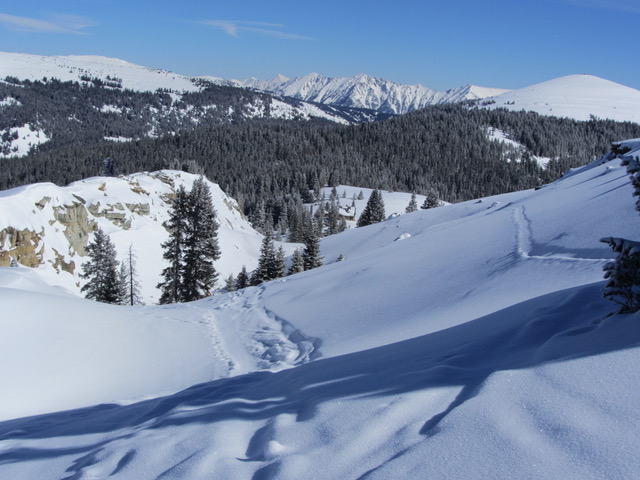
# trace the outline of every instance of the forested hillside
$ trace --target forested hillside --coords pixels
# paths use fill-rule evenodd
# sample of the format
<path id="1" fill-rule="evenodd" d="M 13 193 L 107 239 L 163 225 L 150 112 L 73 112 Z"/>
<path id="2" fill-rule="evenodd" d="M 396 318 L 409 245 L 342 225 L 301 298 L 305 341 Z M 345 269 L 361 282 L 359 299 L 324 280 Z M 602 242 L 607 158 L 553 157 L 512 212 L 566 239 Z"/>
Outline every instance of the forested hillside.
<path id="1" fill-rule="evenodd" d="M 146 137 L 154 138 L 200 127 L 239 123 L 256 118 L 275 118 L 302 121 L 317 118 L 345 124 L 389 117 L 375 112 L 311 104 L 297 100 L 277 98 L 271 95 L 242 88 L 218 85 L 202 80 L 198 80 L 199 90 L 178 92 L 162 88 L 154 92 L 124 89 L 120 78 L 108 76 L 104 79 L 83 75 L 80 81 L 63 81 L 53 78 L 33 81 L 7 77 L 0 84 L 0 157 L 24 156 L 28 149 L 21 153 L 18 146 L 24 133 L 36 132 L 40 138 L 36 143 L 45 151 L 75 144 L 90 144 L 104 140 L 113 141 L 129 141 Z"/>
<path id="2" fill-rule="evenodd" d="M 42 145 L 26 157 L 2 160 L 3 171 L 0 189 L 36 182 L 50 181 L 60 185 L 102 173 L 103 159 L 110 156 L 115 162 L 117 173 L 176 168 L 205 174 L 237 200 L 247 214 L 251 214 L 263 203 L 277 224 L 277 219 L 303 201 L 313 200 L 313 192 L 328 184 L 347 184 L 425 194 L 433 189 L 441 199 L 452 202 L 534 187 L 557 178 L 569 168 L 579 166 L 606 153 L 612 140 L 640 137 L 640 125 L 594 119 L 584 122 L 499 109 L 492 111 L 468 105 L 435 106 L 381 122 L 344 126 L 315 121 L 249 120 L 212 123 L 156 138 L 143 137 L 127 142 L 108 141 L 98 135 L 81 135 L 82 123 L 69 120 L 69 135 L 59 141 L 55 139 Z M 133 135 L 125 124 L 113 127 L 112 135 Z M 511 142 L 498 141 L 489 132 L 501 131 Z M 68 111 L 59 113 L 59 119 L 69 118 L 72 113 L 70 106 Z M 544 168 L 536 157 L 546 158 L 548 162 Z M 225 108 L 233 107 L 233 98 Z M 188 95 L 204 96 L 205 92 Z"/>

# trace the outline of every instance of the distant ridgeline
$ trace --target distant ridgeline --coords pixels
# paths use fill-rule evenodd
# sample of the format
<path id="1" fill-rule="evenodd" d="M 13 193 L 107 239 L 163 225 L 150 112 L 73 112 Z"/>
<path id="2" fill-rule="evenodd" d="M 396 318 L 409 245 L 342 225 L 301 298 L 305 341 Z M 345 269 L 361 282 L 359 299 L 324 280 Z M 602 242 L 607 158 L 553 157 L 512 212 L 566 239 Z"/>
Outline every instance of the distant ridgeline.
<path id="1" fill-rule="evenodd" d="M 248 215 L 263 207 L 275 223 L 282 213 L 303 201 L 314 201 L 314 194 L 324 185 L 344 184 L 423 194 L 435 190 L 441 199 L 453 202 L 528 188 L 557 179 L 567 168 L 580 166 L 608 152 L 612 140 L 640 137 L 640 124 L 602 120 L 579 121 L 500 109 L 486 110 L 471 103 L 434 106 L 383 121 L 344 125 L 297 115 L 275 118 L 276 100 L 267 94 L 238 88 L 211 85 L 200 92 L 176 94 L 172 92 L 136 92 L 112 86 L 59 81 L 36 82 L 9 80 L 0 84 L 0 147 L 1 161 L 0 189 L 47 181 L 61 185 L 103 173 L 103 159 L 112 158 L 116 174 L 176 168 L 204 174 L 237 200 Z M 43 133 L 49 140 L 33 148 L 25 156 L 13 158 L 1 150 L 15 140 L 14 128 L 28 126 Z M 323 106 L 325 113 L 342 114 L 342 120 L 356 121 L 358 112 Z M 361 110 L 359 120 L 381 118 Z"/>

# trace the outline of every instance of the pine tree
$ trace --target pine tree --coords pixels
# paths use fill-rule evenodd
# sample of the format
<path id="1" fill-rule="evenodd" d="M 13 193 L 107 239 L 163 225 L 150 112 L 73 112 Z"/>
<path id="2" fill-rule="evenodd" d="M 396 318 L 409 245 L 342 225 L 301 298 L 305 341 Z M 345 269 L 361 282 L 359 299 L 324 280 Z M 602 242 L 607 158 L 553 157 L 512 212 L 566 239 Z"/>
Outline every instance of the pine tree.
<path id="1" fill-rule="evenodd" d="M 236 280 L 232 274 L 230 274 L 225 280 L 225 288 L 227 292 L 232 292 L 236 290 Z"/>
<path id="2" fill-rule="evenodd" d="M 319 238 L 313 228 L 304 241 L 305 245 L 302 255 L 304 270 L 310 270 L 322 266 L 323 262 L 322 258 L 320 255 L 320 247 Z"/>
<path id="3" fill-rule="evenodd" d="M 251 285 L 258 285 L 264 282 L 277 278 L 276 268 L 277 260 L 277 255 L 275 249 L 272 230 L 270 225 L 267 225 L 263 240 L 261 246 L 260 255 L 257 268 L 255 269 L 251 278 Z"/>
<path id="4" fill-rule="evenodd" d="M 192 301 L 209 296 L 218 276 L 213 261 L 220 259 L 220 253 L 217 234 L 218 226 L 209 188 L 202 176 L 194 181 L 192 188 L 187 197 L 187 231 L 184 243 L 184 263 L 182 277 L 183 301 Z"/>
<path id="5" fill-rule="evenodd" d="M 374 189 L 371 194 L 363 211 L 357 222 L 357 227 L 360 227 L 369 225 L 383 221 L 386 217 L 383 199 L 380 193 L 377 189 Z"/>
<path id="6" fill-rule="evenodd" d="M 245 288 L 249 286 L 250 284 L 250 279 L 245 266 L 243 265 L 241 272 L 238 275 L 236 279 L 236 288 L 237 290 Z"/>
<path id="7" fill-rule="evenodd" d="M 410 213 L 414 212 L 418 210 L 418 207 L 415 193 L 412 193 L 410 201 L 408 205 L 405 210 L 406 213 Z"/>
<path id="8" fill-rule="evenodd" d="M 430 190 L 427 195 L 423 203 L 420 208 L 423 209 L 429 209 L 441 206 L 441 204 L 438 198 L 436 193 L 432 190 Z"/>
<path id="9" fill-rule="evenodd" d="M 286 265 L 285 264 L 285 253 L 283 247 L 279 246 L 278 250 L 276 251 L 274 263 L 273 267 L 274 277 L 272 278 L 280 278 L 285 276 Z"/>
<path id="10" fill-rule="evenodd" d="M 136 257 L 132 247 L 132 245 L 130 245 L 124 260 L 121 262 L 120 271 L 122 294 L 122 299 L 121 304 L 126 305 L 137 305 L 142 304 L 140 297 L 140 285 L 137 278 L 136 265 Z"/>
<path id="11" fill-rule="evenodd" d="M 346 229 L 346 222 L 342 224 L 341 220 L 345 220 L 340 215 L 338 199 L 337 198 L 331 198 L 331 202 L 328 206 L 327 212 L 324 218 L 325 223 L 326 227 L 326 235 L 332 235 L 340 232 Z"/>
<path id="12" fill-rule="evenodd" d="M 603 291 L 603 296 L 608 299 L 620 305 L 619 313 L 631 313 L 640 310 L 640 242 L 633 241 L 621 238 L 608 237 L 600 240 L 607 244 L 618 254 L 616 259 L 607 263 L 603 268 L 605 272 L 604 278 L 608 280 Z"/>
<path id="13" fill-rule="evenodd" d="M 607 262 L 603 268 L 605 273 L 604 278 L 608 280 L 603 291 L 604 297 L 620 305 L 619 313 L 632 313 L 640 310 L 640 242 L 614 237 L 601 238 L 601 242 L 607 243 L 618 256 L 612 261 Z M 634 191 L 633 195 L 640 197 L 640 159 L 625 155 L 622 159 L 622 165 L 626 166 Z M 640 211 L 640 199 L 636 203 L 636 210 Z"/>
<path id="14" fill-rule="evenodd" d="M 176 190 L 176 195 L 169 213 L 169 219 L 166 224 L 166 227 L 170 233 L 169 239 L 161 245 L 164 249 L 163 258 L 169 262 L 169 266 L 163 269 L 162 273 L 163 281 L 158 284 L 158 288 L 162 289 L 159 304 L 168 304 L 183 301 L 184 296 L 182 289 L 182 274 L 184 270 L 184 245 L 188 229 L 188 202 L 187 193 L 181 184 Z"/>
<path id="15" fill-rule="evenodd" d="M 122 296 L 122 286 L 120 281 L 115 247 L 108 237 L 101 228 L 95 232 L 94 240 L 86 246 L 86 250 L 89 260 L 83 264 L 80 277 L 88 281 L 80 290 L 85 293 L 86 298 L 101 302 L 116 304 L 120 303 Z"/>
<path id="16" fill-rule="evenodd" d="M 304 260 L 302 254 L 297 248 L 292 256 L 292 262 L 287 272 L 287 275 L 291 275 L 305 271 L 304 270 Z"/>

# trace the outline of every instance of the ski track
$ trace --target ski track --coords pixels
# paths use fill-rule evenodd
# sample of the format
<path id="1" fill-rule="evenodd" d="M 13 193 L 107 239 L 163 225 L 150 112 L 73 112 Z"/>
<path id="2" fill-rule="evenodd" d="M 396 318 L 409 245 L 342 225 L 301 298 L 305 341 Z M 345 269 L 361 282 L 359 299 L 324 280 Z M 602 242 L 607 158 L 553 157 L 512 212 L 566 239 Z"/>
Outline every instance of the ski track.
<path id="1" fill-rule="evenodd" d="M 516 231 L 515 238 L 517 257 L 524 260 L 557 261 L 570 262 L 585 262 L 598 264 L 602 264 L 607 260 L 603 259 L 588 258 L 573 256 L 569 256 L 551 253 L 547 255 L 531 255 L 534 243 L 533 236 L 532 221 L 527 215 L 525 205 L 512 208 L 512 216 Z"/>
<path id="2" fill-rule="evenodd" d="M 191 308 L 198 312 L 195 316 L 199 318 L 198 322 L 204 325 L 211 340 L 213 355 L 223 360 L 228 366 L 226 376 L 243 373 L 255 369 L 276 371 L 309 361 L 316 353 L 316 340 L 308 338 L 291 324 L 262 305 L 263 285 L 256 287 L 252 287 L 227 295 L 219 300 L 213 298 L 204 303 L 193 304 Z M 247 365 L 247 355 L 253 358 L 255 365 Z M 216 315 L 215 311 L 224 311 L 224 316 L 220 317 Z"/>
<path id="3" fill-rule="evenodd" d="M 201 309 L 197 307 L 191 307 L 198 310 L 202 310 L 200 323 L 205 325 L 208 336 L 211 344 L 213 356 L 221 360 L 223 364 L 226 364 L 226 372 L 220 376 L 222 377 L 226 377 L 231 375 L 235 367 L 235 363 L 225 346 L 224 340 L 217 326 L 217 320 L 215 314 L 210 309 Z"/>

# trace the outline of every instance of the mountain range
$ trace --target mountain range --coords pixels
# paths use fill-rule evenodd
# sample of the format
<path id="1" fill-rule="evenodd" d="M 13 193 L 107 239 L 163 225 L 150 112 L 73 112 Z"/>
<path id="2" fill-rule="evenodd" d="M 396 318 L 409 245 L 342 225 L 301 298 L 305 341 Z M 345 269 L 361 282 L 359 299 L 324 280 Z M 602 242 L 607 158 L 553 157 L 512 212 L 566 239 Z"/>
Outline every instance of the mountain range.
<path id="1" fill-rule="evenodd" d="M 403 85 L 363 74 L 345 78 L 332 78 L 312 73 L 307 75 L 290 79 L 280 75 L 269 81 L 262 81 L 252 78 L 238 83 L 239 85 L 273 93 L 277 95 L 291 97 L 306 101 L 349 107 L 370 109 L 392 114 L 402 114 L 436 104 L 455 103 L 498 95 L 507 91 L 499 88 L 486 88 L 467 85 L 444 92 L 433 90 L 422 85 Z"/>
<path id="2" fill-rule="evenodd" d="M 640 91 L 591 75 L 570 75 L 514 90 L 466 85 L 445 91 L 437 91 L 422 85 L 403 85 L 364 74 L 341 78 L 327 77 L 314 73 L 290 79 L 280 74 L 271 80 L 227 80 L 212 76 L 190 77 L 167 71 L 140 66 L 122 60 L 97 56 L 44 56 L 27 54 L 0 52 L 0 78 L 12 77 L 20 79 L 39 80 L 43 78 L 57 78 L 63 81 L 77 81 L 99 78 L 115 87 L 143 91 L 169 90 L 177 97 L 182 92 L 197 92 L 209 85 L 244 87 L 271 93 L 282 99 L 288 98 L 311 103 L 300 111 L 287 107 L 285 115 L 289 118 L 297 116 L 304 118 L 317 117 L 344 122 L 345 115 L 334 111 L 318 110 L 317 105 L 323 105 L 389 114 L 402 114 L 431 105 L 469 101 L 479 101 L 481 106 L 502 107 L 514 110 L 534 111 L 541 114 L 587 120 L 592 116 L 620 121 L 640 122 Z M 350 121 L 377 120 L 375 114 L 362 114 L 345 117 Z"/>

